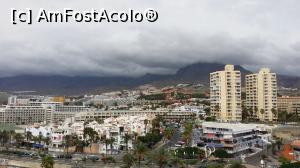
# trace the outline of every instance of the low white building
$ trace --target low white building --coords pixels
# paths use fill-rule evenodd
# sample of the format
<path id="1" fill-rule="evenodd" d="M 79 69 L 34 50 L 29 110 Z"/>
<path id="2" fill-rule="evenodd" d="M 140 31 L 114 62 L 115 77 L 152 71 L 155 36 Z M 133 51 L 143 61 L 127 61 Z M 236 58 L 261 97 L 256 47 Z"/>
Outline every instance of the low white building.
<path id="1" fill-rule="evenodd" d="M 203 135 L 201 139 L 206 145 L 224 149 L 229 153 L 233 154 L 243 152 L 250 149 L 260 142 L 260 140 L 258 136 L 259 134 L 259 129 L 258 131 L 257 125 L 253 124 L 231 123 L 208 122 L 207 122 L 203 122 L 205 123 L 202 123 Z"/>
<path id="2" fill-rule="evenodd" d="M 113 144 L 113 149 L 111 149 L 109 144 L 107 150 L 111 150 L 116 151 L 123 147 L 128 145 L 129 148 L 133 148 L 131 139 L 130 141 L 129 139 L 128 144 L 125 144 L 124 137 L 125 134 L 142 136 L 146 134 L 151 128 L 151 121 L 156 117 L 153 115 L 138 115 L 136 116 L 122 116 L 114 118 L 115 117 L 108 118 L 103 120 L 103 123 L 99 124 L 98 122 L 94 121 L 87 123 L 83 121 L 75 122 L 70 122 L 71 120 L 67 120 L 63 123 L 59 125 L 53 124 L 48 124 L 47 126 L 43 126 L 36 124 L 32 126 L 28 126 L 25 130 L 31 132 L 33 136 L 37 136 L 41 135 L 44 137 L 50 137 L 51 141 L 50 147 L 55 148 L 62 148 L 64 143 L 64 139 L 65 135 L 69 135 L 73 134 L 77 135 L 80 140 L 83 140 L 84 128 L 90 127 L 95 130 L 98 134 L 99 138 L 104 138 L 108 139 L 112 138 L 115 140 Z M 106 153 L 106 145 L 102 142 L 98 142 L 101 147 L 99 153 Z"/>

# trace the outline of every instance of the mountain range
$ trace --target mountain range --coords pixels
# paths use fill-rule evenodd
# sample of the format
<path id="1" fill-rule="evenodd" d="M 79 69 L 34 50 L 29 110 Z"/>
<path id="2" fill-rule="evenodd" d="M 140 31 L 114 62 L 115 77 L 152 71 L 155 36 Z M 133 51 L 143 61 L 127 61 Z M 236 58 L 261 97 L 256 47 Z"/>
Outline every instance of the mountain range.
<path id="1" fill-rule="evenodd" d="M 208 86 L 209 80 L 209 73 L 224 69 L 224 64 L 216 63 L 195 63 L 181 68 L 174 74 L 165 75 L 153 74 L 148 74 L 138 77 L 127 77 L 123 76 L 105 77 L 94 77 L 72 76 L 38 76 L 26 75 L 0 78 L 0 91 L 12 92 L 15 91 L 34 91 L 39 94 L 68 95 L 74 95 L 79 94 L 100 92 L 104 91 L 121 89 L 132 88 L 145 84 L 151 84 L 159 86 L 182 83 L 200 83 Z M 300 88 L 300 77 L 282 75 L 278 74 L 277 77 L 279 86 L 287 87 Z M 252 72 L 237 64 L 234 69 L 241 70 L 243 80 L 245 75 Z"/>

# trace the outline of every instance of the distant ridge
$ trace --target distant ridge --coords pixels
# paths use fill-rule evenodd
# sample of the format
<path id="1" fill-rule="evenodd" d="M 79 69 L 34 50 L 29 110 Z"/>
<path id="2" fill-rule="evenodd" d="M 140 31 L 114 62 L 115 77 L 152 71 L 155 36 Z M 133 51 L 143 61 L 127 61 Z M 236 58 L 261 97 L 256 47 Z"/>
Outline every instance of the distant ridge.
<path id="1" fill-rule="evenodd" d="M 39 94 L 67 94 L 65 95 L 83 94 L 88 92 L 112 90 L 130 88 L 145 84 L 152 84 L 160 86 L 163 86 L 171 84 L 185 83 L 200 83 L 208 85 L 209 81 L 209 73 L 212 72 L 224 69 L 224 64 L 214 63 L 196 63 L 184 67 L 179 69 L 174 75 L 167 75 L 147 74 L 140 77 L 126 77 L 122 76 L 112 77 L 87 77 L 77 76 L 73 77 L 67 76 L 40 76 L 26 75 L 10 77 L 4 77 L 0 78 L 0 91 L 6 91 L 10 92 L 15 91 L 34 90 Z M 278 75 L 278 81 L 280 86 L 298 88 L 300 88 L 300 78 L 298 77 L 283 75 Z M 242 67 L 236 64 L 235 69 L 240 70 L 243 76 L 243 77 L 251 72 Z"/>

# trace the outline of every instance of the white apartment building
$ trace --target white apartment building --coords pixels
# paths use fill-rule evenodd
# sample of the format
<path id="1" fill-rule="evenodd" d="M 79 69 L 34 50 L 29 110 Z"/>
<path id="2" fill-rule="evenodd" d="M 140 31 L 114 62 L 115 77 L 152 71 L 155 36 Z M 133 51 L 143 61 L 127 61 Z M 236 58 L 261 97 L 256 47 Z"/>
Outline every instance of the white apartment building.
<path id="1" fill-rule="evenodd" d="M 43 137 L 47 137 L 51 138 L 51 145 L 50 143 L 51 150 L 62 149 L 65 138 L 64 140 L 65 135 L 69 135 L 73 134 L 77 135 L 80 140 L 83 140 L 84 127 L 85 128 L 89 127 L 93 129 L 97 132 L 99 137 L 104 137 L 108 139 L 113 138 L 116 140 L 113 144 L 113 149 L 110 149 L 110 146 L 108 146 L 108 150 L 117 150 L 127 145 L 126 144 L 124 139 L 124 135 L 127 134 L 133 135 L 135 132 L 139 136 L 144 136 L 148 132 L 149 132 L 152 126 L 151 124 L 145 124 L 144 120 L 148 119 L 149 123 L 156 117 L 153 115 L 138 115 L 134 116 L 122 116 L 115 118 L 114 117 L 110 118 L 104 119 L 102 125 L 95 121 L 90 122 L 85 125 L 83 121 L 77 122 L 69 122 L 67 121 L 59 125 L 55 124 L 42 125 L 36 124 L 29 126 L 25 128 L 25 132 L 30 131 L 33 136 L 37 136 L 42 135 Z M 98 153 L 106 153 L 106 145 L 102 142 L 98 142 L 100 146 Z M 131 150 L 133 147 L 132 140 L 129 140 L 128 146 Z"/>
<path id="2" fill-rule="evenodd" d="M 211 73 L 210 74 L 210 87 L 211 113 L 215 116 L 217 120 L 222 121 L 239 121 L 242 119 L 241 116 L 241 75 L 240 71 L 234 70 L 234 66 L 232 65 L 226 65 L 224 71 L 219 71 Z"/>
<path id="3" fill-rule="evenodd" d="M 277 83 L 276 74 L 270 72 L 270 69 L 266 68 L 262 68 L 258 73 L 246 75 L 246 107 L 251 110 L 252 113 L 253 111 L 253 117 L 254 117 L 262 121 L 271 121 L 276 120 L 277 117 L 276 114 L 273 114 L 277 108 Z"/>
<path id="4" fill-rule="evenodd" d="M 207 122 L 203 122 L 202 125 L 203 135 L 200 139 L 208 146 L 212 146 L 216 148 L 221 148 L 227 151 L 228 153 L 233 154 L 245 152 L 253 147 L 261 141 L 258 136 L 259 132 L 259 128 L 257 125 L 253 124 L 230 123 Z"/>

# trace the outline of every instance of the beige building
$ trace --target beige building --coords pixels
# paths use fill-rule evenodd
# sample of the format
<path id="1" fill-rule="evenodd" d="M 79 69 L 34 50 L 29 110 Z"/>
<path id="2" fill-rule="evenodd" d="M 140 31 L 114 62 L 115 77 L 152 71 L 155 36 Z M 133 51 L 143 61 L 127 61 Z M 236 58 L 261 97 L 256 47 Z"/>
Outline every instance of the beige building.
<path id="1" fill-rule="evenodd" d="M 129 115 L 127 116 L 147 115 L 149 116 L 153 115 L 156 116 L 160 116 L 165 119 L 179 120 L 186 119 L 191 119 L 195 114 L 194 112 L 190 111 L 178 111 L 163 109 L 159 109 L 161 110 L 109 110 L 105 111 L 101 110 L 94 110 L 87 112 L 82 112 L 78 113 L 73 116 L 75 121 L 93 121 L 99 119 L 104 119 L 112 117 L 116 118 L 117 117 Z"/>
<path id="2" fill-rule="evenodd" d="M 7 106 L 0 108 L 0 123 L 4 123 L 15 124 L 19 125 L 30 124 L 46 121 L 46 122 L 50 122 L 51 111 L 47 109 L 40 106 L 21 106 L 7 105 Z"/>
<path id="3" fill-rule="evenodd" d="M 252 117 L 256 118 L 262 121 L 271 121 L 276 120 L 277 116 L 275 112 L 276 112 L 277 106 L 277 83 L 276 74 L 270 72 L 270 69 L 266 68 L 262 68 L 258 73 L 246 75 L 246 107 L 251 110 L 252 116 Z"/>
<path id="4" fill-rule="evenodd" d="M 296 97 L 282 96 L 283 97 L 278 97 L 277 100 L 277 105 L 278 111 L 290 113 L 298 113 L 299 116 L 300 110 L 300 97 Z"/>
<path id="5" fill-rule="evenodd" d="M 211 109 L 211 113 L 215 116 L 217 120 L 222 121 L 239 121 L 242 119 L 241 116 L 241 75 L 240 71 L 234 70 L 234 66 L 232 65 L 226 65 L 224 71 L 219 71 L 211 73 L 210 74 L 210 91 Z"/>

